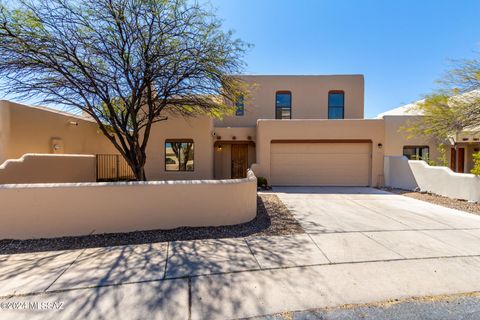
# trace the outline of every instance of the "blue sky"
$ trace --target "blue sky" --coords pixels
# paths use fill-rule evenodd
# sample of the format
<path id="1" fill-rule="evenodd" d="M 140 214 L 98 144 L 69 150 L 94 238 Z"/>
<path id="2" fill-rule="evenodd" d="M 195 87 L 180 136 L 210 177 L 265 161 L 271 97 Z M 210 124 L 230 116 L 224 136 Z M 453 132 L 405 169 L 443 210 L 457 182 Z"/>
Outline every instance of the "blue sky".
<path id="1" fill-rule="evenodd" d="M 365 117 L 372 117 L 383 111 L 414 101 L 436 88 L 435 82 L 449 66 L 451 58 L 472 58 L 480 49 L 480 0 L 447 1 L 443 0 L 404 0 L 400 1 L 384 0 L 211 0 L 212 5 L 217 9 L 217 15 L 224 20 L 224 27 L 235 31 L 238 37 L 254 45 L 245 58 L 248 65 L 246 73 L 255 74 L 365 74 Z"/>

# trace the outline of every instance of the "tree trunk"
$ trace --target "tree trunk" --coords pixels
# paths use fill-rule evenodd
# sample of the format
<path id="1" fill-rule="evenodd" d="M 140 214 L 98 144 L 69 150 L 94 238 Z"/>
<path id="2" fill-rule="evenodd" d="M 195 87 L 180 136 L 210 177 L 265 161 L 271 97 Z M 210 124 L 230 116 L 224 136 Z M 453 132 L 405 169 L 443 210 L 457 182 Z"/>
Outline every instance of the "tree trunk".
<path id="1" fill-rule="evenodd" d="M 135 165 L 134 170 L 134 174 L 137 181 L 147 181 L 146 175 L 145 172 L 144 165 Z"/>
<path id="2" fill-rule="evenodd" d="M 137 181 L 147 181 L 147 176 L 146 178 L 145 170 L 146 156 L 142 153 L 136 154 L 134 151 L 126 155 L 131 159 L 126 159 L 134 174 Z"/>

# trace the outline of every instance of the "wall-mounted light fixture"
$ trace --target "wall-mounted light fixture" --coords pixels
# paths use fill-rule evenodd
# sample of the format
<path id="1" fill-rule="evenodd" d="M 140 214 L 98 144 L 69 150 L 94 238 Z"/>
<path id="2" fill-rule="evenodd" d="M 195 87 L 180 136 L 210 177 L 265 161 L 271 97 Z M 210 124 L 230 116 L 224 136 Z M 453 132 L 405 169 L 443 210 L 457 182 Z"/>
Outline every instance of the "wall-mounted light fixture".
<path id="1" fill-rule="evenodd" d="M 236 140 L 236 136 L 232 136 L 232 140 Z"/>
<path id="2" fill-rule="evenodd" d="M 73 126 L 78 126 L 78 122 L 74 121 L 69 121 L 69 124 Z"/>
<path id="3" fill-rule="evenodd" d="M 222 145 L 218 145 L 217 148 L 218 151 L 222 151 Z"/>
<path id="4" fill-rule="evenodd" d="M 380 147 L 380 150 L 383 146 L 383 144 L 382 143 L 378 143 L 377 145 L 379 149 Z"/>

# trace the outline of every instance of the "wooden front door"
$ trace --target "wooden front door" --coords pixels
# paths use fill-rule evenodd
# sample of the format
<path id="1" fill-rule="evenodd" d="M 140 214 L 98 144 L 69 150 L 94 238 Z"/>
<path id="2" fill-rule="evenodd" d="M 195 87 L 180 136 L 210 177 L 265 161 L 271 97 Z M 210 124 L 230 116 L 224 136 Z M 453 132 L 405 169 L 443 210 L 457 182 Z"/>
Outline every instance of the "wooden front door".
<path id="1" fill-rule="evenodd" d="M 457 171 L 456 168 L 456 152 L 455 148 L 451 148 L 450 157 L 450 169 L 455 172 Z"/>
<path id="2" fill-rule="evenodd" d="M 248 144 L 231 144 L 231 179 L 245 178 L 246 176 L 248 164 Z"/>
<path id="3" fill-rule="evenodd" d="M 458 172 L 460 173 L 464 173 L 464 167 L 465 153 L 465 149 L 463 148 L 459 148 L 458 151 Z"/>

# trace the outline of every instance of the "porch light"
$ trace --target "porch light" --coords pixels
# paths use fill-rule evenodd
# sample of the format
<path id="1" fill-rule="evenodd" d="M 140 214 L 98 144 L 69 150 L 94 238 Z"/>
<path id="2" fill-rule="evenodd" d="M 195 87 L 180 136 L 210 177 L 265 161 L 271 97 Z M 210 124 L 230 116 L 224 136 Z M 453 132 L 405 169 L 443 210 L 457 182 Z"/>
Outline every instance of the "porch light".
<path id="1" fill-rule="evenodd" d="M 380 147 L 380 150 L 383 146 L 382 143 L 378 143 L 377 145 L 379 149 Z"/>
<path id="2" fill-rule="evenodd" d="M 218 151 L 222 151 L 222 145 L 218 145 L 217 148 Z"/>

